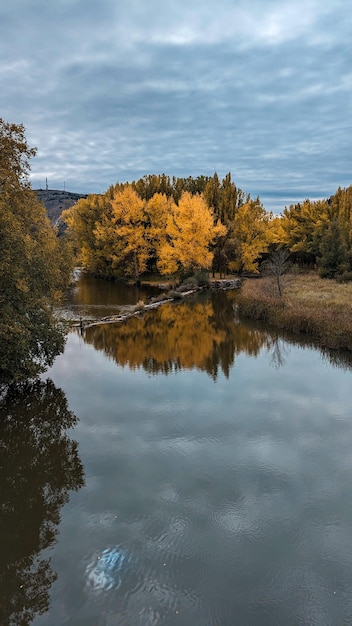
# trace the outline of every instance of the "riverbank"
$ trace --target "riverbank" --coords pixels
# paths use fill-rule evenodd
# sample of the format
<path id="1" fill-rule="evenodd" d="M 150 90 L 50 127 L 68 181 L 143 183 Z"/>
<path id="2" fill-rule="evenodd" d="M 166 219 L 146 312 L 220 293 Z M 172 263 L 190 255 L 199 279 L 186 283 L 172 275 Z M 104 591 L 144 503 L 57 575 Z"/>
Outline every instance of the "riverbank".
<path id="1" fill-rule="evenodd" d="M 124 306 L 119 308 L 118 312 L 98 317 L 94 320 L 86 318 L 84 314 L 80 314 L 79 319 L 75 318 L 70 320 L 71 327 L 79 327 L 82 331 L 93 326 L 97 326 L 101 324 L 110 324 L 124 322 L 130 318 L 156 308 L 163 304 L 176 300 L 181 300 L 187 297 L 208 289 L 219 291 L 225 291 L 239 289 L 242 281 L 238 278 L 214 279 L 209 280 L 207 284 L 202 280 L 193 276 L 194 280 L 190 279 L 179 285 L 170 281 L 164 283 L 150 282 L 142 282 L 138 288 L 138 296 L 140 287 L 150 286 L 158 288 L 159 293 L 145 297 L 146 293 L 133 305 Z M 79 270 L 76 273 L 76 279 L 79 279 Z M 130 288 L 136 288 L 136 284 L 131 284 Z M 89 276 L 87 272 L 85 276 Z"/>
<path id="2" fill-rule="evenodd" d="M 281 329 L 296 333 L 306 333 L 318 338 L 322 346 L 333 348 L 343 348 L 352 350 L 352 283 L 340 284 L 333 280 L 320 278 L 314 271 L 308 274 L 288 275 L 283 277 L 284 292 L 282 298 L 279 297 L 275 279 L 270 277 L 245 280 L 238 298 L 238 311 L 241 316 L 257 320 L 262 320 Z"/>

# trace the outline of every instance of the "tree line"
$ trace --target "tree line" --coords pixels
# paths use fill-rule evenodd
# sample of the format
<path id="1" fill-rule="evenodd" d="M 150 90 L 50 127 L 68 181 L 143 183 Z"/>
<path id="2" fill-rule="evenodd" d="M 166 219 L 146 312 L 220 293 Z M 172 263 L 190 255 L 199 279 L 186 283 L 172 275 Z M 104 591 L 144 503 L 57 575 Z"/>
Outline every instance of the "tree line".
<path id="1" fill-rule="evenodd" d="M 0 386 L 14 380 L 34 377 L 47 368 L 64 346 L 65 330 L 55 316 L 54 307 L 69 284 L 72 267 L 71 246 L 81 264 L 91 271 L 105 277 L 129 277 L 138 282 L 145 272 L 157 272 L 167 275 L 189 275 L 203 269 L 224 274 L 230 272 L 259 272 L 262 261 L 276 250 L 286 250 L 292 260 L 303 265 L 317 266 L 322 277 L 352 280 L 352 187 L 337 190 L 328 200 L 306 201 L 289 206 L 278 217 L 266 211 L 258 198 L 253 199 L 236 186 L 229 173 L 220 181 L 217 175 L 180 178 L 149 174 L 136 182 L 112 184 L 104 194 L 87 196 L 62 214 L 68 226 L 68 236 L 59 239 L 29 183 L 30 161 L 37 151 L 27 144 L 24 125 L 8 123 L 0 119 Z"/>
<path id="2" fill-rule="evenodd" d="M 185 274 L 202 269 L 212 269 L 221 273 L 231 271 L 256 270 L 260 253 L 266 250 L 272 238 L 271 227 L 273 216 L 265 211 L 258 197 L 254 201 L 233 183 L 229 174 L 220 182 L 216 173 L 213 177 L 170 178 L 164 175 L 144 177 L 138 181 L 113 185 L 102 195 L 93 195 L 81 200 L 73 207 L 62 214 L 72 236 L 79 260 L 85 267 L 96 274 L 108 277 L 128 276 L 138 281 L 144 273 L 156 271 L 168 275 L 177 273 Z"/>
<path id="3" fill-rule="evenodd" d="M 326 200 L 312 201 L 308 199 L 284 209 L 283 214 L 275 216 L 265 210 L 259 198 L 253 199 L 236 186 L 229 172 L 221 182 L 216 173 L 212 177 L 206 176 L 179 178 L 163 175 L 149 175 L 131 183 L 115 183 L 102 195 L 90 195 L 62 214 L 73 239 L 79 261 L 93 273 L 107 277 L 130 277 L 137 282 L 144 273 L 156 271 L 162 274 L 188 274 L 204 268 L 222 274 L 233 272 L 258 272 L 262 261 L 277 249 L 286 249 L 292 261 L 304 266 L 319 267 L 320 276 L 345 280 L 352 279 L 352 187 L 337 190 L 335 195 Z"/>
<path id="4" fill-rule="evenodd" d="M 281 223 L 283 233 L 280 237 L 287 246 L 293 258 L 301 263 L 305 263 L 318 266 L 320 276 L 328 278 L 337 278 L 341 280 L 352 280 L 352 185 L 345 189 L 339 187 L 335 194 L 328 199 L 315 201 L 306 200 L 302 203 L 298 203 L 287 208 L 283 212 Z"/>

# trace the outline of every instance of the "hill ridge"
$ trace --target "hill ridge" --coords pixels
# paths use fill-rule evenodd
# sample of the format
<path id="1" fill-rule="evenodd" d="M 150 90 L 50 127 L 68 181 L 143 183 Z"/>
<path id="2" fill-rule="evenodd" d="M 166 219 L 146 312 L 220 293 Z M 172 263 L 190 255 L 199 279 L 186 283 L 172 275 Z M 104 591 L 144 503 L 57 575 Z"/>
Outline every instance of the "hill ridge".
<path id="1" fill-rule="evenodd" d="M 49 218 L 53 225 L 59 226 L 62 211 L 71 207 L 81 198 L 87 198 L 89 194 L 82 194 L 74 192 L 70 192 L 65 190 L 45 189 L 35 189 L 33 190 L 37 195 L 38 199 L 45 207 Z"/>

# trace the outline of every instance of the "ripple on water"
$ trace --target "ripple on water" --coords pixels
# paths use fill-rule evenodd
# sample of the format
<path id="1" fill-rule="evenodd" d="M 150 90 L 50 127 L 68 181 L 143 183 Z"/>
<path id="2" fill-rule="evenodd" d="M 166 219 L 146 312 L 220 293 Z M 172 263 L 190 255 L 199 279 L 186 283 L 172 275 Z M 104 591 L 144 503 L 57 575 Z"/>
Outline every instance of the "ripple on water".
<path id="1" fill-rule="evenodd" d="M 154 555 L 159 555 L 159 559 L 171 563 L 186 558 L 190 558 L 194 551 L 194 545 L 192 539 L 192 530 L 190 520 L 183 516 L 178 515 L 171 518 L 169 521 L 156 536 L 152 537 L 149 543 L 149 550 L 152 550 Z"/>
<path id="2" fill-rule="evenodd" d="M 117 545 L 95 553 L 91 556 L 85 571 L 87 598 L 94 602 L 90 605 L 96 612 L 97 602 L 100 606 L 100 618 L 105 620 L 101 622 L 107 625 L 132 626 L 154 626 L 177 623 L 185 625 L 202 624 L 202 626 L 216 626 L 208 609 L 196 590 L 183 584 L 183 578 L 176 576 L 174 569 L 169 562 L 165 563 L 166 567 L 160 569 L 160 564 L 149 558 L 148 554 L 134 558 L 124 547 Z M 173 523 L 180 525 L 180 520 L 174 520 Z"/>
<path id="3" fill-rule="evenodd" d="M 169 581 L 162 582 L 150 575 L 146 575 L 140 588 L 124 599 L 124 617 L 118 622 L 119 626 L 155 626 L 159 624 L 180 624 L 186 626 L 195 624 L 205 626 L 215 626 L 208 611 L 203 602 L 194 591 L 180 587 L 175 582 Z"/>
<path id="4" fill-rule="evenodd" d="M 123 579 L 129 571 L 133 561 L 131 556 L 127 550 L 117 545 L 112 547 L 103 549 L 101 552 L 94 553 L 86 567 L 85 576 L 86 591 L 91 594 L 96 595 L 103 594 L 110 591 L 119 589 Z"/>

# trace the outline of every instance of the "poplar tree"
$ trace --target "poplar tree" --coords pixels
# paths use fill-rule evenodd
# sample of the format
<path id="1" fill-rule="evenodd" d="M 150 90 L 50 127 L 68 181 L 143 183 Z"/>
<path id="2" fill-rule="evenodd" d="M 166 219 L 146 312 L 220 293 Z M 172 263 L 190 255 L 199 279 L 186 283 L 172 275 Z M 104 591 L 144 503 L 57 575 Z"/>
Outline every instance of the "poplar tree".
<path id="1" fill-rule="evenodd" d="M 226 227 L 220 223 L 215 225 L 213 212 L 208 206 L 202 195 L 198 194 L 192 196 L 189 192 L 183 192 L 178 205 L 174 204 L 168 219 L 166 230 L 167 238 L 160 250 L 158 269 L 165 274 L 171 274 L 180 269 L 185 272 L 194 271 L 202 268 L 209 269 L 214 255 L 210 250 L 210 246 L 216 237 L 225 235 Z"/>
<path id="2" fill-rule="evenodd" d="M 269 225 L 271 217 L 265 210 L 258 199 L 254 200 L 247 199 L 247 202 L 238 208 L 234 220 L 233 235 L 236 251 L 236 259 L 232 264 L 232 269 L 241 273 L 244 271 L 258 273 L 258 264 L 260 256 L 267 251 L 271 239 L 271 235 Z"/>
<path id="3" fill-rule="evenodd" d="M 94 232 L 97 244 L 102 245 L 106 244 L 106 254 L 113 267 L 123 269 L 126 275 L 132 277 L 137 284 L 141 276 L 146 270 L 150 249 L 146 234 L 147 218 L 145 210 L 145 201 L 141 199 L 131 185 L 126 185 L 123 190 L 117 190 L 114 194 L 111 201 L 111 216 L 96 225 Z"/>

